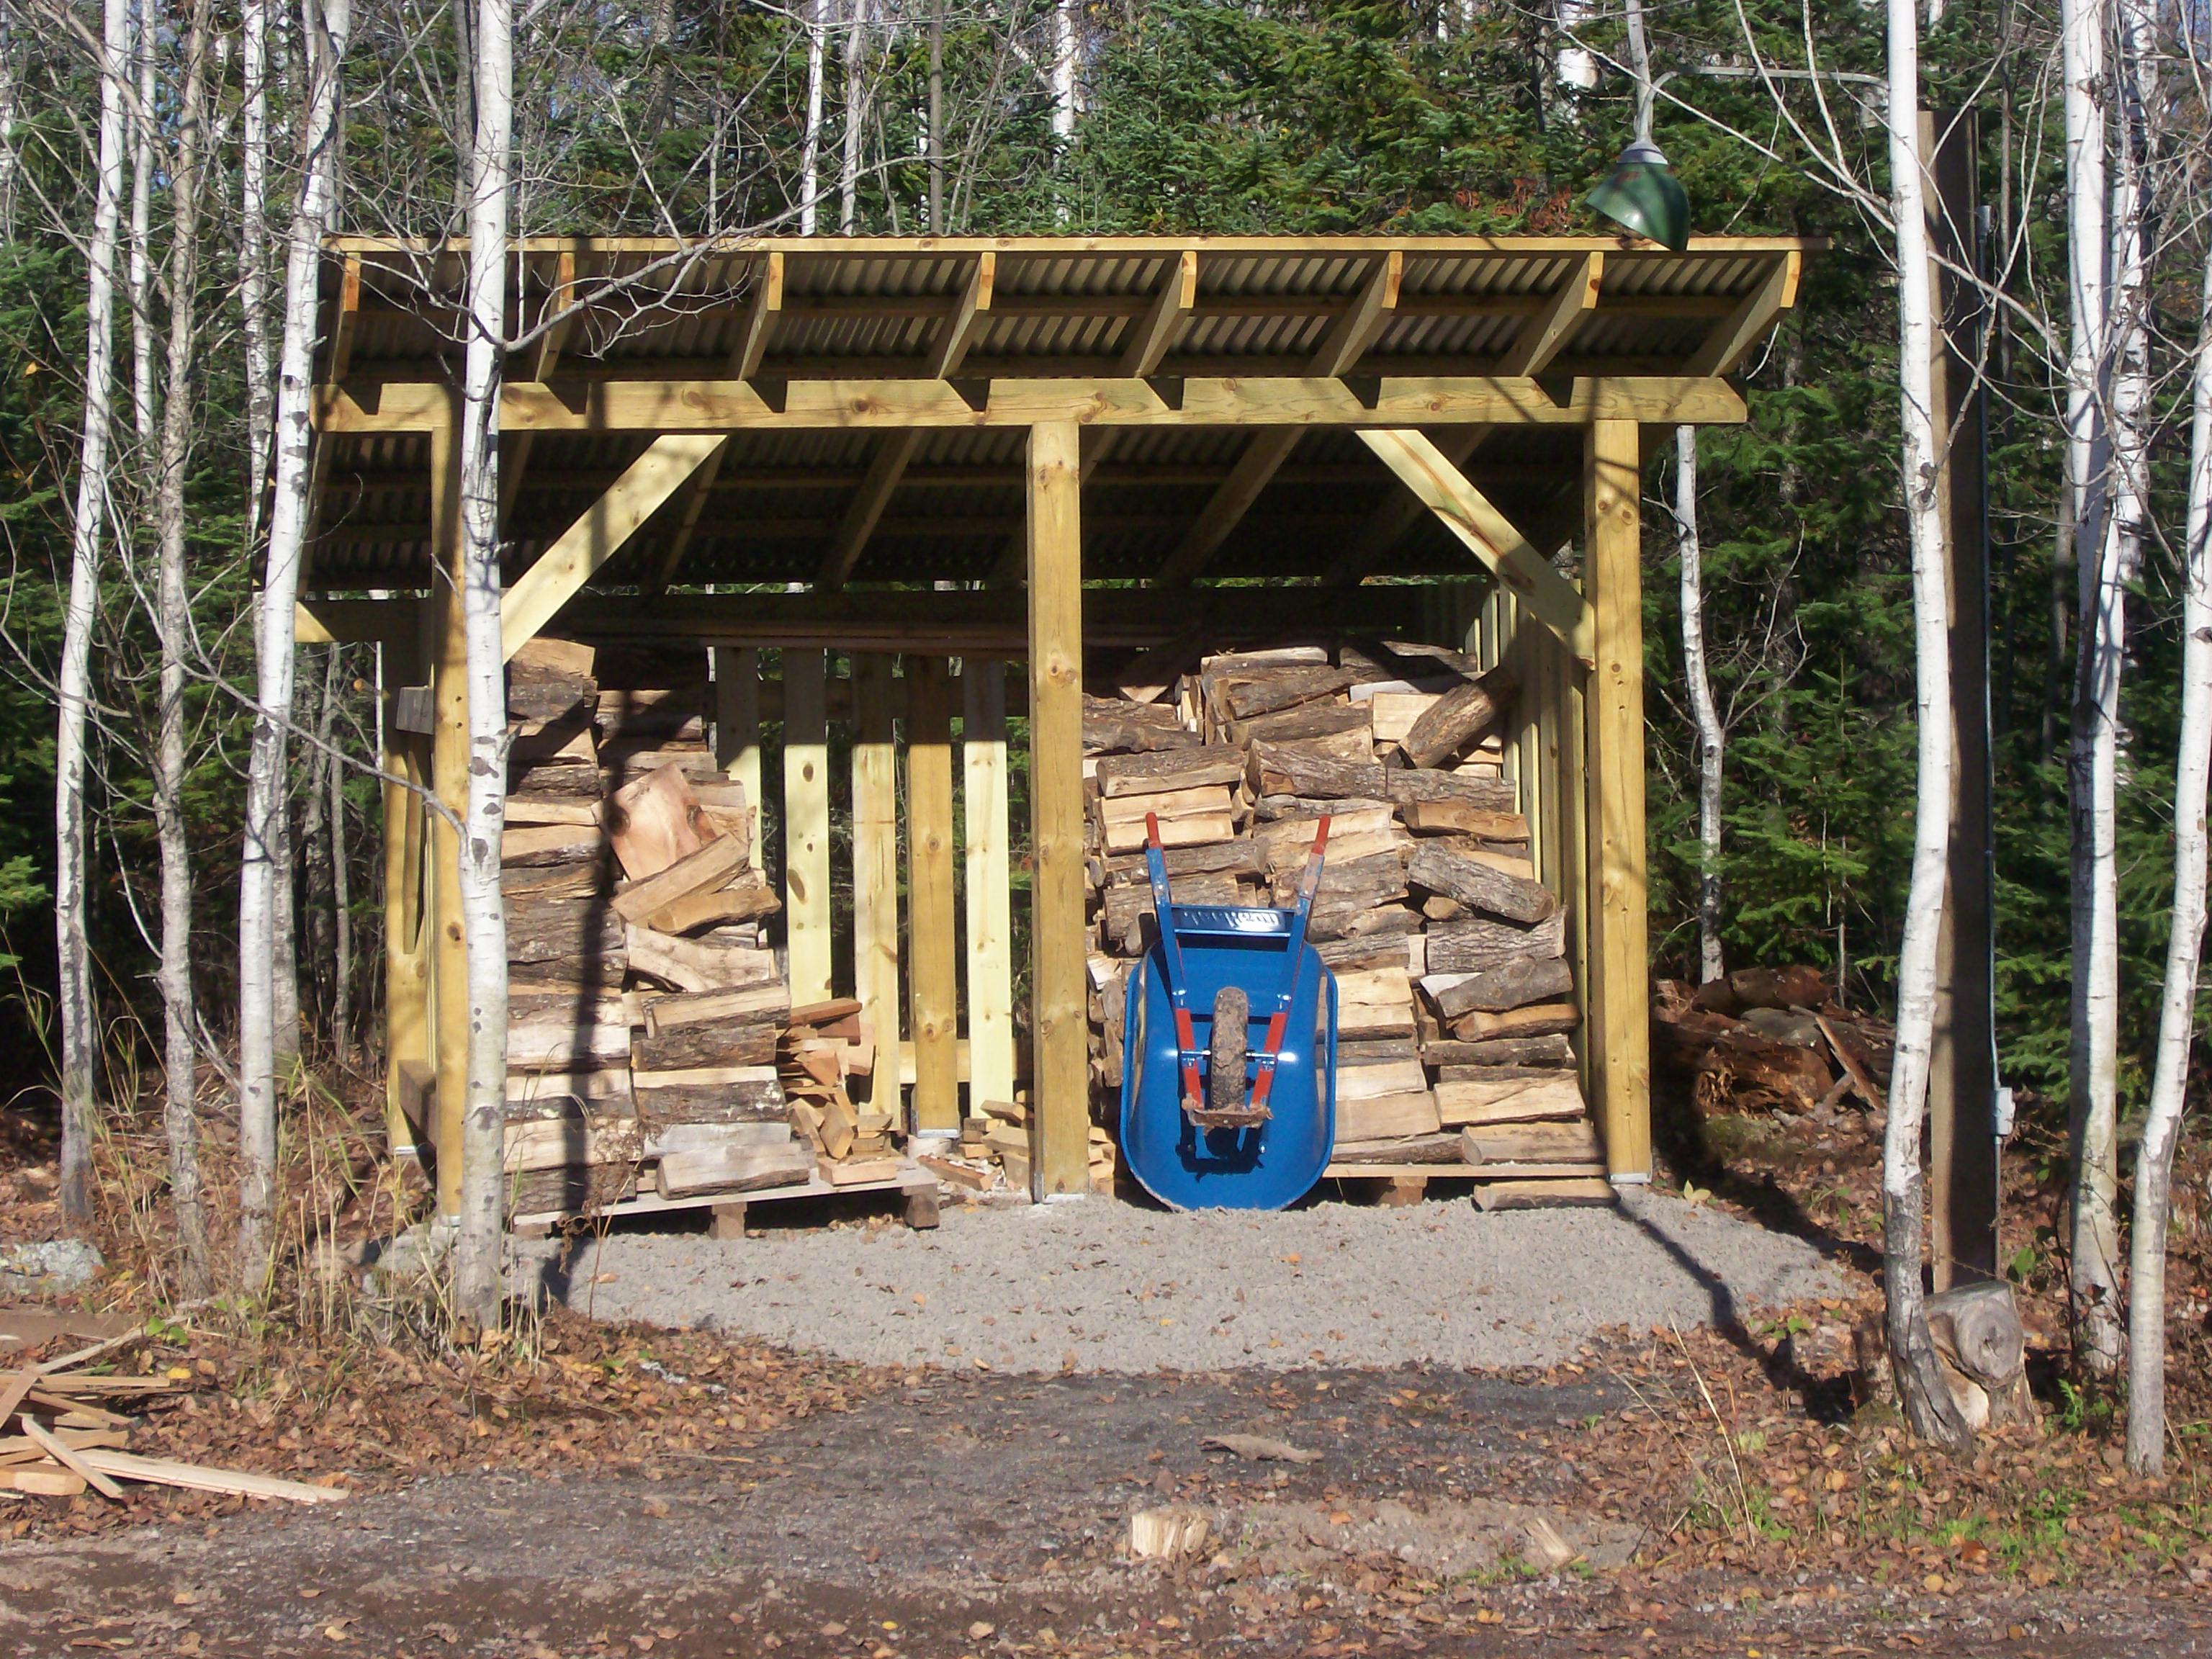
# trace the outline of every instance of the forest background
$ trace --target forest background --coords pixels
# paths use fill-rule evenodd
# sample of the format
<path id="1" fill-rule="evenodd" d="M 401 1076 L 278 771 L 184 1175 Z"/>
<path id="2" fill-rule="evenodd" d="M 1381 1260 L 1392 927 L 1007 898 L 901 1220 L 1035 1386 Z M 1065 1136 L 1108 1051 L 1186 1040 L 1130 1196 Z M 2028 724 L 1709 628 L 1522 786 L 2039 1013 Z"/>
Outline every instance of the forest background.
<path id="1" fill-rule="evenodd" d="M 1632 100 L 1620 14 L 1595 5 L 1296 2 L 815 0 L 815 5 L 542 3 L 518 11 L 514 228 L 520 234 L 1598 232 L 1583 199 L 1628 137 Z M 1911 854 L 1914 672 L 1908 550 L 1898 484 L 1896 278 L 1865 197 L 1827 187 L 1810 133 L 1879 194 L 1886 175 L 1880 15 L 1850 0 L 1650 5 L 1659 139 L 1687 189 L 1697 233 L 1825 237 L 1794 313 L 1747 374 L 1751 422 L 1700 438 L 1705 643 L 1727 744 L 1721 940 L 1728 963 L 1812 962 L 1836 971 L 1850 1002 L 1889 1003 Z M 2068 757 L 2078 604 L 2062 426 L 2066 253 L 2055 9 L 1999 0 L 1942 9 L 1923 42 L 1929 104 L 1978 108 L 1990 266 L 2007 297 L 1988 353 L 2001 1054 L 2038 1158 L 2064 1157 L 2069 1000 Z M 0 701 L 0 894 L 16 1091 L 44 1094 L 55 1072 L 52 821 L 56 678 L 76 484 L 100 16 L 58 0 L 7 0 L 0 26 L 0 459 L 7 696 Z M 192 626 L 185 799 L 195 885 L 196 992 L 211 1064 L 236 1017 L 239 848 L 253 678 L 257 398 L 244 331 L 237 133 L 245 92 L 228 3 L 216 6 L 187 520 Z M 115 532 L 94 645 L 89 917 L 109 1100 L 134 1100 L 159 1059 L 157 865 L 148 747 L 158 687 L 152 582 L 155 377 L 167 226 L 155 215 L 118 313 L 121 379 L 109 493 Z M 2152 514 L 2122 696 L 2119 847 L 2123 1116 L 2146 1091 L 2167 939 L 2188 362 L 2203 252 L 2193 218 L 2176 210 L 2155 239 Z M 358 0 L 344 66 L 343 188 L 334 229 L 439 237 L 465 231 L 465 80 L 445 5 Z M 380 916 L 373 781 L 295 745 L 291 805 L 298 967 L 308 1041 L 341 1050 L 374 1030 Z M 1660 970 L 1698 978 L 1695 738 L 1683 684 L 1671 451 L 1650 457 L 1645 501 L 1655 943 Z M 356 758 L 372 750 L 365 662 L 303 650 L 299 723 Z M 271 204 L 291 202 L 305 79 L 295 17 L 270 9 Z M 134 191 L 162 186 L 176 76 L 142 71 Z M 142 58 L 176 53 L 188 9 L 147 2 Z M 1758 63 L 1820 70 L 1820 81 L 1761 79 Z"/>

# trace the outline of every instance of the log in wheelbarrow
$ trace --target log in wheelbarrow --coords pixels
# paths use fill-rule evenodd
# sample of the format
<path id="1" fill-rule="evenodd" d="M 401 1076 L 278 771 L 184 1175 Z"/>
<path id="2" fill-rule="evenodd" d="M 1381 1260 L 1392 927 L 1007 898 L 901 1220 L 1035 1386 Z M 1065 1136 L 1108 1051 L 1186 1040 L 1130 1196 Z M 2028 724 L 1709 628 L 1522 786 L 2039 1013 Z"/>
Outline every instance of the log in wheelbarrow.
<path id="1" fill-rule="evenodd" d="M 1121 1151 L 1127 1168 L 1149 1193 L 1173 1207 L 1282 1208 L 1307 1194 L 1320 1178 L 1333 1149 L 1337 1000 L 1335 979 L 1307 940 L 1308 922 L 1323 864 L 1329 819 L 1321 818 L 1291 909 L 1173 902 L 1156 817 L 1148 815 L 1146 858 L 1154 903 L 1155 939 L 1134 972 L 1127 994 L 1121 1109 Z"/>

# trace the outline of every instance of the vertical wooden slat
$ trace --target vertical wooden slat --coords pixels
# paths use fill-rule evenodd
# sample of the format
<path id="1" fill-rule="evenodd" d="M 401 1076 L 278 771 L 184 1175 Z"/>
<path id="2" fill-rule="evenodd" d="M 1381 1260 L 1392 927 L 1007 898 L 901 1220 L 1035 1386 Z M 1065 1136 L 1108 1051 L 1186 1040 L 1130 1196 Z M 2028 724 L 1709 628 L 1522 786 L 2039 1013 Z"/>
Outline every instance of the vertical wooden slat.
<path id="1" fill-rule="evenodd" d="M 1558 710 L 1559 742 L 1553 836 L 1559 896 L 1566 911 L 1566 954 L 1577 986 L 1589 986 L 1593 974 L 1589 947 L 1590 903 L 1586 844 L 1588 837 L 1583 673 L 1581 665 L 1556 639 L 1547 635 L 1542 642 L 1549 661 L 1550 695 Z M 1577 1047 L 1585 1098 L 1594 1097 L 1594 1057 L 1598 1047 L 1586 1000 L 1584 1025 Z"/>
<path id="2" fill-rule="evenodd" d="M 854 719 L 852 774 L 855 992 L 878 1053 L 872 1103 L 877 1111 L 896 1109 L 902 1024 L 899 982 L 900 943 L 893 658 L 883 653 L 854 654 L 852 672 Z"/>
<path id="3" fill-rule="evenodd" d="M 786 649 L 782 653 L 784 720 L 783 830 L 787 936 L 791 996 L 795 1006 L 830 1000 L 832 995 L 832 943 L 830 898 L 830 839 L 826 711 L 826 652 L 817 649 Z"/>
<path id="4" fill-rule="evenodd" d="M 428 965 L 422 928 L 425 816 L 420 796 L 398 781 L 381 785 L 384 867 L 385 1039 L 387 1137 L 392 1147 L 414 1146 L 417 1137 L 403 1109 L 403 1079 L 406 1068 L 427 1068 L 429 1054 Z M 424 770 L 419 738 L 397 730 L 390 705 L 398 688 L 421 681 L 418 641 L 384 641 L 379 650 L 380 694 L 386 701 L 380 762 L 387 776 L 420 784 Z"/>
<path id="5" fill-rule="evenodd" d="M 1081 767 L 1082 642 L 1079 428 L 1074 422 L 1053 422 L 1031 428 L 1028 459 L 1028 592 L 1031 753 L 1033 1014 L 1032 1110 L 1035 1184 L 1040 1195 L 1081 1193 L 1087 1187 L 1088 1070 L 1085 965 L 1084 800 Z"/>
<path id="6" fill-rule="evenodd" d="M 742 785 L 751 820 L 751 860 L 759 868 L 761 836 L 763 827 L 761 778 L 758 651 L 753 648 L 715 647 L 713 652 L 716 761 L 727 776 Z"/>
<path id="7" fill-rule="evenodd" d="M 950 678 L 945 659 L 907 659 L 908 702 L 908 879 L 910 930 L 908 969 L 915 1049 L 915 1077 L 912 1119 L 916 1133 L 957 1133 L 960 1117 L 957 1061 L 958 984 L 953 847 L 954 834 L 951 750 Z"/>
<path id="8" fill-rule="evenodd" d="M 466 957 L 460 898 L 459 843 L 452 827 L 441 817 L 432 826 L 433 1055 L 437 1080 L 434 1139 L 438 1210 L 447 1217 L 458 1213 L 461 1175 L 461 1138 L 465 1102 L 468 1014 Z M 459 506 L 459 449 L 452 422 L 436 427 L 430 438 L 432 514 L 439 576 L 432 610 L 435 615 L 431 785 L 438 799 L 457 818 L 465 815 L 468 753 L 466 659 L 459 568 L 461 539 Z"/>
<path id="9" fill-rule="evenodd" d="M 1598 1081 L 1608 1172 L 1615 1179 L 1648 1179 L 1650 1149 L 1642 629 L 1640 580 L 1640 431 L 1635 422 L 1600 420 L 1587 433 L 1584 475 L 1586 523 L 1585 586 L 1593 613 L 1595 655 L 1585 697 L 1589 966 L 1592 1046 L 1599 1058 Z"/>
<path id="10" fill-rule="evenodd" d="M 1004 663 L 969 659 L 963 667 L 963 723 L 962 744 L 966 899 L 967 1030 L 969 1047 L 969 1109 L 975 1112 L 987 1101 L 1012 1101 L 1016 1062 L 1012 1012 L 1009 814 Z"/>

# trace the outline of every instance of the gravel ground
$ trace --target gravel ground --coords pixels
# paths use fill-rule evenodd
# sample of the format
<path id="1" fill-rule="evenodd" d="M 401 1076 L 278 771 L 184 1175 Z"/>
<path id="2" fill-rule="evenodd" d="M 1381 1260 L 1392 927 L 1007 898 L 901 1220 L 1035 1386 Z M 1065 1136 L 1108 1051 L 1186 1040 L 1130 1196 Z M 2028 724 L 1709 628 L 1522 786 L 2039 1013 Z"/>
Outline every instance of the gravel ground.
<path id="1" fill-rule="evenodd" d="M 1328 1204 L 1281 1213 L 1162 1212 L 1097 1199 L 1036 1206 L 947 1208 L 940 1230 L 821 1228 L 720 1242 L 696 1233 L 622 1232 L 559 1262 L 550 1243 L 532 1248 L 524 1262 L 557 1296 L 594 1316 L 744 1332 L 872 1364 L 980 1363 L 1000 1370 L 1132 1372 L 1420 1363 L 1490 1368 L 1557 1362 L 1605 1328 L 1694 1324 L 1841 1291 L 1841 1281 L 1810 1244 L 1664 1197 L 1632 1194 L 1625 1208 L 1481 1213 L 1462 1200 L 1392 1210 Z"/>

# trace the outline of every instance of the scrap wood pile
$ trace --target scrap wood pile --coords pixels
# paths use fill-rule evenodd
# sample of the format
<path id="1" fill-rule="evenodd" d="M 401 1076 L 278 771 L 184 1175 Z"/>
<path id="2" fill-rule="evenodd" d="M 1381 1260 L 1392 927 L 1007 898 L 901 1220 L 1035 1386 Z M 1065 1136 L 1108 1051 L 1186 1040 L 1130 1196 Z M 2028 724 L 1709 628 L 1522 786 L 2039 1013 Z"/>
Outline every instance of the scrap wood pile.
<path id="1" fill-rule="evenodd" d="M 1743 969 L 1694 988 L 1681 980 L 1656 982 L 1651 1029 L 1654 1065 L 1692 1082 L 1698 1104 L 1706 1109 L 1777 1109 L 1794 1113 L 1827 1114 L 1850 1096 L 1870 1114 L 1885 1115 L 1894 1032 L 1885 1021 L 1843 1009 L 1820 969 L 1799 966 Z"/>
<path id="2" fill-rule="evenodd" d="M 1015 1100 L 982 1102 L 977 1115 L 963 1119 L 958 1142 L 945 1154 L 922 1155 L 917 1161 L 956 1190 L 970 1194 L 1006 1191 L 1024 1197 L 1031 1191 L 1032 1144 L 1028 1090 L 1017 1090 Z M 1115 1190 L 1119 1152 L 1109 1133 L 1095 1121 L 1089 1126 L 1087 1152 L 1088 1186 L 1092 1192 L 1110 1196 Z"/>
<path id="3" fill-rule="evenodd" d="M 1309 935 L 1338 980 L 1339 1030 L 1334 1175 L 1370 1171 L 1405 1182 L 1444 1176 L 1475 1176 L 1485 1204 L 1611 1200 L 1570 1041 L 1580 1017 L 1559 898 L 1536 878 L 1516 783 L 1504 775 L 1502 732 L 1516 690 L 1509 673 L 1430 646 L 1301 647 L 1211 657 L 1155 699 L 1085 697 L 1084 737 L 1090 802 L 1091 975 L 1093 1073 L 1103 1099 L 1119 1098 L 1128 970 L 1152 940 L 1152 902 L 1144 857 L 1148 816 L 1157 820 L 1177 902 L 1288 906 L 1322 814 L 1333 821 Z"/>
<path id="4" fill-rule="evenodd" d="M 73 1498 L 90 1489 L 113 1502 L 125 1501 L 125 1482 L 312 1504 L 341 1501 L 349 1495 L 343 1489 L 132 1452 L 131 1437 L 149 1405 L 173 1402 L 193 1389 L 193 1372 L 179 1366 L 160 1375 L 117 1375 L 89 1369 L 139 1338 L 136 1330 L 48 1359 L 0 1371 L 0 1491 L 48 1498 Z"/>
<path id="5" fill-rule="evenodd" d="M 647 1193 L 668 1202 L 853 1179 L 851 1161 L 870 1167 L 890 1152 L 888 1121 L 861 1118 L 846 1085 L 872 1072 L 873 1054 L 847 1005 L 793 1009 L 786 975 L 760 925 L 781 906 L 755 855 L 755 807 L 717 766 L 705 740 L 706 667 L 671 684 L 666 655 L 637 665 L 570 642 L 538 639 L 519 651 L 510 665 L 509 714 L 515 722 L 502 860 L 509 941 L 510 1017 L 506 1165 L 510 1215 L 535 1221 L 606 1209 Z"/>

